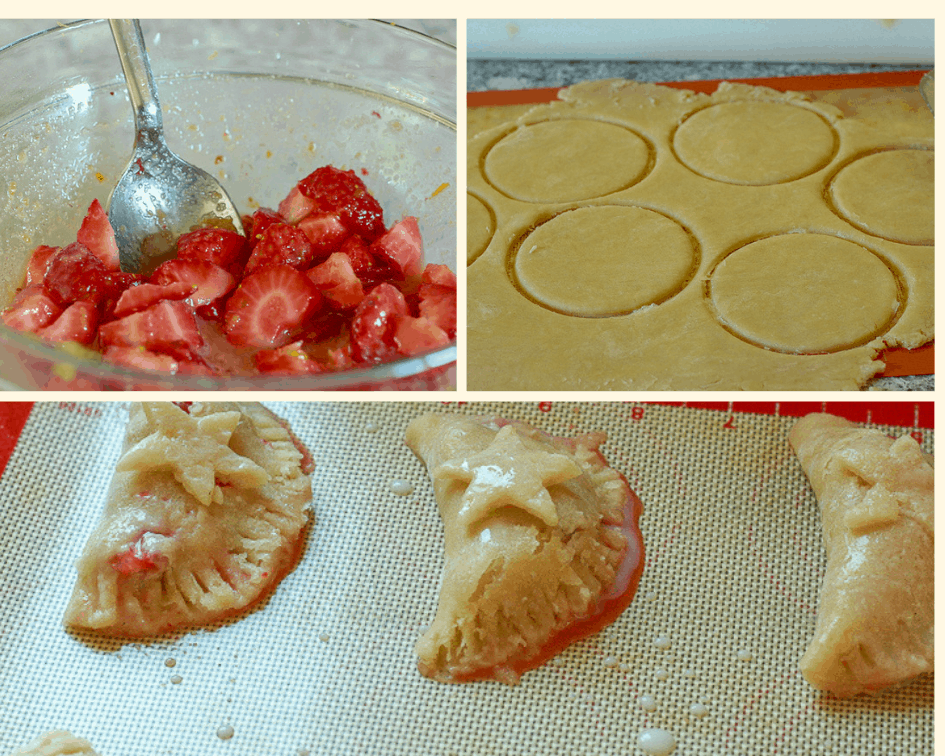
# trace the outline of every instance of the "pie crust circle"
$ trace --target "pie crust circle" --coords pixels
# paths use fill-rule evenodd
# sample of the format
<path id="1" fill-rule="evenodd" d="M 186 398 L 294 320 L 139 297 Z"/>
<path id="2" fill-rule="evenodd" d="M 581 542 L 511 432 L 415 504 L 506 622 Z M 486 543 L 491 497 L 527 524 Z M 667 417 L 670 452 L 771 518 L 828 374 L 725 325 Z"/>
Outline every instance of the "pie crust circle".
<path id="1" fill-rule="evenodd" d="M 627 128 L 606 122 L 587 119 L 563 119 L 534 123 L 517 128 L 499 140 L 485 156 L 483 167 L 484 175 L 493 186 L 511 198 L 529 202 L 566 202 L 596 198 L 627 188 L 642 179 L 650 167 L 652 150 L 645 140 Z"/>
<path id="2" fill-rule="evenodd" d="M 710 276 L 708 293 L 718 318 L 727 329 L 752 344 L 779 352 L 812 354 L 838 351 L 867 342 L 889 329 L 903 306 L 901 290 L 895 275 L 880 257 L 864 247 L 833 236 L 811 233 L 798 233 L 764 238 L 739 248 L 723 259 Z"/>
<path id="3" fill-rule="evenodd" d="M 495 222 L 493 214 L 483 201 L 474 195 L 467 192 L 467 266 L 475 261 L 489 245 L 495 230 Z"/>
<path id="4" fill-rule="evenodd" d="M 921 149 L 894 149 L 861 157 L 840 170 L 830 184 L 829 195 L 834 207 L 839 215 L 858 229 L 891 241 L 919 245 L 932 245 L 934 241 L 934 151 Z"/>
<path id="5" fill-rule="evenodd" d="M 564 212 L 538 227 L 524 238 L 515 253 L 512 268 L 520 289 L 536 302 L 561 313 L 585 317 L 603 317 L 627 314 L 646 305 L 662 302 L 682 290 L 691 279 L 698 262 L 698 254 L 691 236 L 675 221 L 653 210 L 631 206 L 592 206 Z"/>
<path id="6" fill-rule="evenodd" d="M 673 145 L 677 157 L 694 172 L 708 178 L 728 183 L 757 186 L 789 182 L 810 174 L 826 165 L 832 158 L 836 150 L 837 138 L 825 120 L 807 108 L 788 104 L 762 101 L 739 101 L 723 103 L 707 107 L 694 113 L 683 122 L 675 133 Z"/>

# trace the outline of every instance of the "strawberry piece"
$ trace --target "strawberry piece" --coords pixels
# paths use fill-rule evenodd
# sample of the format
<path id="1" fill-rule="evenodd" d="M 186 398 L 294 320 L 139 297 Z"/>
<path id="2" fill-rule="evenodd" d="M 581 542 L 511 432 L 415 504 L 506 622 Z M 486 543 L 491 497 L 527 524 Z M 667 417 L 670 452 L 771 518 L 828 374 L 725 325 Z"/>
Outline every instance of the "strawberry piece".
<path id="1" fill-rule="evenodd" d="M 308 374 L 324 372 L 324 368 L 316 361 L 310 358 L 302 349 L 303 341 L 296 341 L 276 349 L 261 350 L 254 355 L 255 365 L 261 372 L 270 373 L 285 373 Z"/>
<path id="2" fill-rule="evenodd" d="M 165 262 L 153 272 L 151 279 L 154 283 L 166 286 L 177 283 L 191 287 L 185 300 L 194 308 L 210 305 L 231 291 L 236 286 L 236 280 L 227 270 L 211 262 L 189 259 L 176 259 Z"/>
<path id="3" fill-rule="evenodd" d="M 184 302 L 164 300 L 144 310 L 102 325 L 99 330 L 100 341 L 107 346 L 142 346 L 149 350 L 170 353 L 179 357 L 190 358 L 203 343 L 193 314 L 189 306 Z"/>
<path id="4" fill-rule="evenodd" d="M 80 301 L 71 305 L 60 314 L 53 323 L 38 332 L 41 337 L 47 341 L 54 342 L 75 342 L 87 346 L 94 340 L 99 317 L 97 309 L 91 302 Z"/>
<path id="5" fill-rule="evenodd" d="M 134 286 L 124 291 L 118 299 L 113 312 L 114 316 L 119 317 L 145 309 L 158 302 L 165 299 L 172 300 L 180 300 L 186 298 L 194 292 L 194 286 L 186 283 L 179 283 L 175 282 L 168 285 L 149 283 Z"/>
<path id="6" fill-rule="evenodd" d="M 355 274 L 349 258 L 341 252 L 336 252 L 328 257 L 326 261 L 306 272 L 306 274 L 331 304 L 342 309 L 355 307 L 364 297 L 364 291 L 361 282 Z"/>
<path id="7" fill-rule="evenodd" d="M 307 217 L 298 224 L 298 228 L 304 233 L 311 243 L 317 258 L 324 259 L 331 252 L 338 248 L 349 235 L 348 231 L 337 215 L 332 213 L 318 213 Z"/>
<path id="8" fill-rule="evenodd" d="M 244 228 L 247 232 L 248 246 L 252 251 L 259 239 L 271 225 L 285 222 L 283 218 L 275 211 L 268 208 L 260 208 L 252 215 L 248 227 L 244 221 Z"/>
<path id="9" fill-rule="evenodd" d="M 41 284 L 46 273 L 50 262 L 53 257 L 61 251 L 59 247 L 51 247 L 44 245 L 40 245 L 32 252 L 28 263 L 26 275 L 25 286 L 28 287 L 34 284 Z"/>
<path id="10" fill-rule="evenodd" d="M 307 268 L 313 263 L 315 255 L 314 250 L 306 235 L 299 228 L 282 223 L 277 223 L 269 226 L 258 240 L 243 273 L 248 275 L 268 265 L 287 265 L 297 268 Z"/>
<path id="11" fill-rule="evenodd" d="M 394 337 L 397 319 L 409 315 L 406 301 L 400 291 L 389 283 L 381 283 L 370 292 L 357 307 L 350 323 L 352 355 L 357 362 L 380 362 L 395 357 L 398 352 Z"/>
<path id="12" fill-rule="evenodd" d="M 291 339 L 291 332 L 302 324 L 320 308 L 322 299 L 316 287 L 306 275 L 287 265 L 273 265 L 264 268 L 246 277 L 227 302 L 224 321 L 224 329 L 229 341 L 235 345 L 271 348 L 282 346 Z"/>
<path id="13" fill-rule="evenodd" d="M 125 289 L 141 277 L 133 274 L 109 271 L 101 261 L 79 242 L 67 246 L 51 258 L 43 283 L 44 288 L 61 308 L 77 301 L 91 301 L 103 312 L 107 312 Z"/>
<path id="14" fill-rule="evenodd" d="M 421 289 L 423 284 L 431 284 L 450 288 L 455 290 L 457 287 L 457 281 L 456 274 L 445 265 L 429 263 L 425 267 L 421 276 Z"/>
<path id="15" fill-rule="evenodd" d="M 77 234 L 77 242 L 81 244 L 99 259 L 108 270 L 116 271 L 120 270 L 118 249 L 114 232 L 106 214 L 97 198 L 92 202 Z"/>
<path id="16" fill-rule="evenodd" d="M 347 238 L 340 248 L 339 252 L 346 255 L 350 261 L 354 272 L 360 278 L 364 277 L 370 271 L 375 268 L 375 261 L 363 240 L 358 235 L 352 235 Z"/>
<path id="17" fill-rule="evenodd" d="M 278 205 L 278 213 L 287 224 L 296 224 L 311 213 L 316 208 L 316 203 L 300 191 L 298 186 L 295 186 L 284 200 Z"/>
<path id="18" fill-rule="evenodd" d="M 15 330 L 36 333 L 53 322 L 60 315 L 62 311 L 53 298 L 48 295 L 41 285 L 34 285 L 20 291 L 15 297 L 8 308 L 2 312 L 2 319 L 5 325 Z"/>
<path id="19" fill-rule="evenodd" d="M 103 353 L 103 360 L 131 369 L 158 371 L 162 372 L 175 373 L 179 370 L 179 362 L 169 355 L 152 352 L 142 347 L 108 346 Z"/>
<path id="20" fill-rule="evenodd" d="M 397 320 L 393 336 L 393 340 L 402 355 L 411 355 L 427 351 L 448 344 L 450 340 L 448 334 L 434 323 L 424 318 L 413 318 L 408 316 Z"/>
<path id="21" fill-rule="evenodd" d="M 421 317 L 430 321 L 447 333 L 450 338 L 455 338 L 456 331 L 457 307 L 456 298 L 457 294 L 455 289 L 428 283 L 422 283 L 419 289 L 419 312 Z"/>
<path id="22" fill-rule="evenodd" d="M 246 239 L 234 231 L 216 228 L 203 228 L 183 234 L 177 241 L 177 259 L 208 262 L 220 267 L 236 276 L 245 264 L 249 255 Z"/>
<path id="23" fill-rule="evenodd" d="M 386 233 L 370 245 L 369 251 L 378 259 L 386 263 L 402 277 L 419 276 L 422 270 L 423 248 L 418 223 L 416 217 L 407 217 L 396 224 Z"/>
<path id="24" fill-rule="evenodd" d="M 383 212 L 380 205 L 353 171 L 342 171 L 331 166 L 323 166 L 299 182 L 298 187 L 301 194 L 315 201 L 315 209 L 319 211 L 337 213 L 343 222 L 351 231 L 360 235 L 370 243 L 384 232 Z"/>

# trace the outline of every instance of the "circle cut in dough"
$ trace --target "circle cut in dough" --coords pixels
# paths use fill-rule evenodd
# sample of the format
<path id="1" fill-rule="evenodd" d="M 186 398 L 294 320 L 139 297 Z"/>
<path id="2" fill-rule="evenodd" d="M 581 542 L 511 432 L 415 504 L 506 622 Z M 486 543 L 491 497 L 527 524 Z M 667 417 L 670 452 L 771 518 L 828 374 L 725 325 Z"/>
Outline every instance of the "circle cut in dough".
<path id="1" fill-rule="evenodd" d="M 544 223 L 525 237 L 515 253 L 513 269 L 520 288 L 533 300 L 561 313 L 585 317 L 603 317 L 627 314 L 646 305 L 660 303 L 682 290 L 691 279 L 698 262 L 698 253 L 689 234 L 678 223 L 655 211 L 633 206 L 594 206 L 567 211 Z"/>
<path id="2" fill-rule="evenodd" d="M 892 241 L 916 245 L 930 245 L 934 243 L 934 151 L 921 149 L 895 149 L 872 154 L 858 159 L 841 169 L 830 184 L 830 197 L 837 212 L 842 218 L 864 232 Z"/>
<path id="3" fill-rule="evenodd" d="M 499 190 L 511 198 L 529 202 L 559 203 L 596 198 L 627 188 L 642 179 L 650 166 L 651 148 L 644 139 L 626 128 L 602 121 L 578 119 L 566 119 L 541 122 L 517 128 L 495 144 L 485 157 L 484 172 L 488 181 Z"/>
<path id="4" fill-rule="evenodd" d="M 467 265 L 471 264 L 483 253 L 490 243 L 495 231 L 495 222 L 493 214 L 485 203 L 473 194 L 467 193 Z"/>
<path id="5" fill-rule="evenodd" d="M 695 173 L 714 180 L 741 185 L 767 185 L 789 182 L 810 174 L 826 165 L 833 157 L 836 141 L 833 130 L 823 119 L 811 110 L 790 104 L 759 101 L 741 101 L 717 104 L 697 111 L 681 124 L 674 135 L 674 147 L 677 157 Z"/>
<path id="6" fill-rule="evenodd" d="M 860 245 L 832 236 L 813 233 L 797 233 L 766 238 L 739 248 L 722 260 L 709 278 L 709 294 L 722 324 L 737 335 L 754 345 L 786 353 L 825 353 L 838 351 L 865 343 L 889 329 L 903 304 L 895 275 L 880 257 Z"/>

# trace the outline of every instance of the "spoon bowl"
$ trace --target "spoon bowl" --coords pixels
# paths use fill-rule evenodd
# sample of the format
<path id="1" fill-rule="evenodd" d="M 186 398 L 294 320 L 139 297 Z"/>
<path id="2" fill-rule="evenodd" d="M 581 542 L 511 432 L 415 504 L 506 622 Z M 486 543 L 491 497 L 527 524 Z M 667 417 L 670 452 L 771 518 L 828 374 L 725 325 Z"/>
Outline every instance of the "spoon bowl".
<path id="1" fill-rule="evenodd" d="M 139 22 L 135 20 L 109 20 L 127 84 L 135 118 L 135 138 L 133 156 L 109 197 L 107 212 L 118 243 L 120 267 L 125 272 L 150 274 L 161 263 L 175 256 L 176 241 L 183 234 L 200 227 L 216 226 L 244 233 L 238 211 L 220 183 L 206 172 L 182 159 L 170 150 L 165 141 L 162 115 L 155 85 Z"/>

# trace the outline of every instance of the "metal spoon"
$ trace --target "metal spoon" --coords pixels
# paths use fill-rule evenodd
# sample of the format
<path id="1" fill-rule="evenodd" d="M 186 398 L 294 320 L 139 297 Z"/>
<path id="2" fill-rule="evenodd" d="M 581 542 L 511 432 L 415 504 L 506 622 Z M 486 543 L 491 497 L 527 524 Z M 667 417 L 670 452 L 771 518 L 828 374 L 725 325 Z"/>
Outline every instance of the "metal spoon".
<path id="1" fill-rule="evenodd" d="M 232 229 L 244 234 L 239 214 L 221 184 L 204 171 L 186 162 L 170 150 L 165 141 L 162 116 L 148 56 L 138 20 L 113 20 L 109 21 L 127 83 L 134 114 L 136 134 L 132 158 L 109 198 L 107 212 L 118 242 L 120 266 L 123 271 L 149 273 L 163 261 L 174 257 L 177 237 L 195 228 L 209 225 Z"/>

